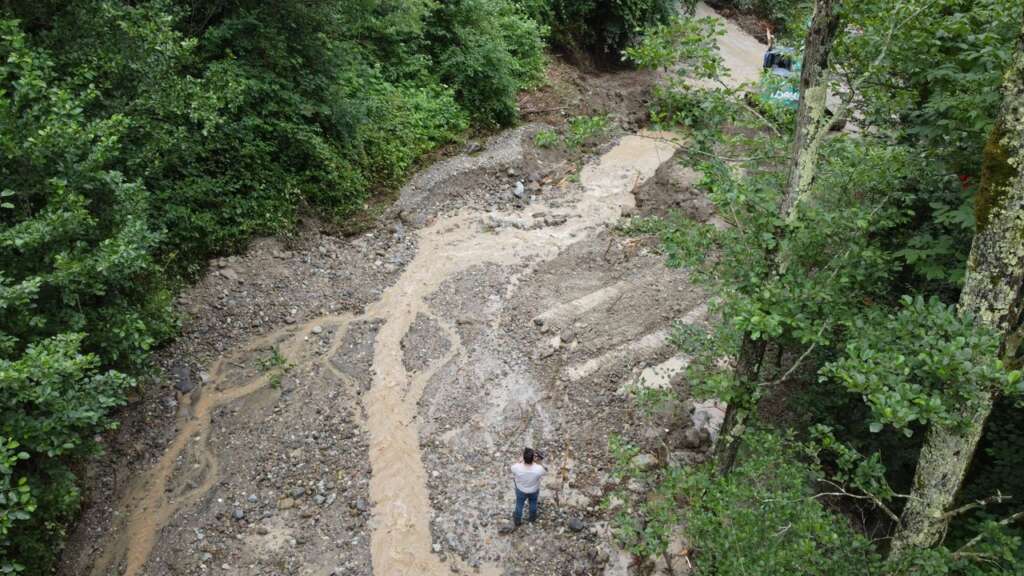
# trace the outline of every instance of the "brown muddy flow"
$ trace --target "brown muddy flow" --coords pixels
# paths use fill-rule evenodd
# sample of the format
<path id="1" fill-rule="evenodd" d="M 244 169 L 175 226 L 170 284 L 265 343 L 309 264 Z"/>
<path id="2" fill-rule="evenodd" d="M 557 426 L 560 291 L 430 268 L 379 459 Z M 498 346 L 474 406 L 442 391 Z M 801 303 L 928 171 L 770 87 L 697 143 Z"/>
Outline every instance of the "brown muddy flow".
<path id="1" fill-rule="evenodd" d="M 302 358 L 305 340 L 314 324 L 329 322 L 347 324 L 352 317 L 345 315 L 321 318 L 300 326 L 292 326 L 257 338 L 239 352 L 219 359 L 210 367 L 211 385 L 205 388 L 187 409 L 180 411 L 177 436 L 156 465 L 144 475 L 134 478 L 121 503 L 121 515 L 124 525 L 117 540 L 107 546 L 91 572 L 93 576 L 104 576 L 119 573 L 129 576 L 140 574 L 153 548 L 158 534 L 178 510 L 196 502 L 211 489 L 220 478 L 218 458 L 208 445 L 212 412 L 217 408 L 266 388 L 272 381 L 272 374 L 255 368 L 256 359 L 270 350 L 277 350 L 286 358 Z M 178 466 L 187 467 L 185 489 L 176 491 L 169 484 Z M 118 572 L 117 567 L 122 565 L 123 571 Z"/>

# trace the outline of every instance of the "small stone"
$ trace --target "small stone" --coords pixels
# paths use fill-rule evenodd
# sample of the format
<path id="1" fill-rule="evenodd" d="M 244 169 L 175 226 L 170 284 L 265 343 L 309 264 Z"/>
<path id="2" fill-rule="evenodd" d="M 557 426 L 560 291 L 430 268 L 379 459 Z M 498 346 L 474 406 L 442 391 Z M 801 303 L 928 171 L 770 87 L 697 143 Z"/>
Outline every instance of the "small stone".
<path id="1" fill-rule="evenodd" d="M 256 533 L 260 535 L 266 535 L 269 533 L 269 529 L 266 527 L 262 525 L 256 527 Z"/>
<path id="2" fill-rule="evenodd" d="M 322 505 L 326 500 L 327 499 L 323 496 L 319 494 L 315 495 L 313 499 L 316 505 Z"/>
<path id="3" fill-rule="evenodd" d="M 296 499 L 301 498 L 305 495 L 305 488 L 300 486 L 291 489 L 291 496 Z"/>
<path id="4" fill-rule="evenodd" d="M 236 507 L 233 511 L 233 518 L 239 521 L 245 519 L 245 511 L 241 508 Z"/>
<path id="5" fill-rule="evenodd" d="M 218 271 L 220 276 L 231 281 L 237 282 L 241 282 L 241 278 L 236 271 L 230 268 L 224 268 Z"/>
<path id="6" fill-rule="evenodd" d="M 185 394 L 189 393 L 194 389 L 195 385 L 191 375 L 191 371 L 185 363 L 179 361 L 172 367 L 172 371 L 174 378 L 174 386 L 180 393 Z"/>
<path id="7" fill-rule="evenodd" d="M 281 510 L 285 510 L 293 508 L 295 505 L 295 500 L 289 497 L 285 497 L 278 501 L 278 508 Z"/>
<path id="8" fill-rule="evenodd" d="M 581 519 L 577 517 L 573 517 L 568 521 L 567 525 L 569 529 L 573 532 L 581 532 L 585 528 L 585 524 Z"/>
<path id="9" fill-rule="evenodd" d="M 247 497 L 248 502 L 253 503 L 259 502 L 258 501 L 258 497 L 254 494 L 252 494 Z"/>
<path id="10" fill-rule="evenodd" d="M 514 188 L 513 193 L 515 197 L 520 199 L 525 196 L 525 187 L 521 181 L 517 181 Z"/>
<path id="11" fill-rule="evenodd" d="M 355 500 L 355 508 L 359 511 L 364 513 L 370 510 L 370 506 L 369 502 L 365 499 L 360 497 Z"/>
<path id="12" fill-rule="evenodd" d="M 647 453 L 641 453 L 633 457 L 631 461 L 631 465 L 641 470 L 648 470 L 653 468 L 657 465 L 658 461 L 654 455 Z"/>
<path id="13" fill-rule="evenodd" d="M 322 334 L 323 330 L 322 326 L 318 325 L 314 325 L 311 330 L 312 333 L 317 335 Z"/>
<path id="14" fill-rule="evenodd" d="M 689 428 L 684 431 L 681 443 L 683 448 L 692 449 L 698 449 L 702 446 L 701 434 L 694 428 Z"/>

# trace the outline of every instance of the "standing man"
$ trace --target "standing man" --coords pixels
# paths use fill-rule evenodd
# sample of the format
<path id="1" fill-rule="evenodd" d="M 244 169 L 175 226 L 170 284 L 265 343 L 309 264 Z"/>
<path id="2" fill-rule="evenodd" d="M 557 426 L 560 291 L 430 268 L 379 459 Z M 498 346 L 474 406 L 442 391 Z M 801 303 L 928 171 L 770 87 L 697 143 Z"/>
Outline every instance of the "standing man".
<path id="1" fill-rule="evenodd" d="M 539 491 L 541 479 L 547 471 L 539 462 L 543 460 L 543 454 L 527 447 L 523 451 L 522 461 L 511 465 L 511 470 L 515 487 L 516 504 L 513 519 L 514 528 L 521 525 L 524 502 L 528 499 L 530 508 L 528 520 L 532 523 L 536 520 Z"/>

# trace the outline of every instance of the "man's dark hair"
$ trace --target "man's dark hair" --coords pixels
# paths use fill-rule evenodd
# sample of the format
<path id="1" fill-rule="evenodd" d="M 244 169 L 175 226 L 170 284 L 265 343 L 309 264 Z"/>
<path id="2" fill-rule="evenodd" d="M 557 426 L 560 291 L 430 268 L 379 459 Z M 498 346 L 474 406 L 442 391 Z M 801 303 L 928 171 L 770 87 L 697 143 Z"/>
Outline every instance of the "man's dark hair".
<path id="1" fill-rule="evenodd" d="M 528 447 L 523 449 L 523 459 L 526 464 L 532 464 L 534 460 L 534 450 Z"/>

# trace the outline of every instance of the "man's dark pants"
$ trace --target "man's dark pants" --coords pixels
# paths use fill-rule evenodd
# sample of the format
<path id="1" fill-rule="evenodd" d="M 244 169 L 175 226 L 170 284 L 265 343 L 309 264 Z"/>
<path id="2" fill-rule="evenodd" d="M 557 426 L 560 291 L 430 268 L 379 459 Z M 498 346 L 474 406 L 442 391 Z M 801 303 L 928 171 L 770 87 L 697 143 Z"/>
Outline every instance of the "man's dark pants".
<path id="1" fill-rule="evenodd" d="M 525 501 L 529 500 L 529 522 L 535 522 L 537 515 L 537 507 L 539 490 L 533 493 L 525 493 L 515 487 L 516 502 L 513 519 L 515 526 L 521 525 L 524 505 Z"/>

